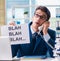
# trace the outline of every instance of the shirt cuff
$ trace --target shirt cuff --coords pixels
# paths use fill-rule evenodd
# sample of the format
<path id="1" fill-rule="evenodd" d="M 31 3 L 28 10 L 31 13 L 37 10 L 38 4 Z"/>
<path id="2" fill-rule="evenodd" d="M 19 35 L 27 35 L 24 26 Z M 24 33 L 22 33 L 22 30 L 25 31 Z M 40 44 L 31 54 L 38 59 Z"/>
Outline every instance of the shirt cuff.
<path id="1" fill-rule="evenodd" d="M 48 41 L 50 38 L 50 37 L 48 33 L 45 35 L 43 35 L 44 38 L 47 43 Z"/>

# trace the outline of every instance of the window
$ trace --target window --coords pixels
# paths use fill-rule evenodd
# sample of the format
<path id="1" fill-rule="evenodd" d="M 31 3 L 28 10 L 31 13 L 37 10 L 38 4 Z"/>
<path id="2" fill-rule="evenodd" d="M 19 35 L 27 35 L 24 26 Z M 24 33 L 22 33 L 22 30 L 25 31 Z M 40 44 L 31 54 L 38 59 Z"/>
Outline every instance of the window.
<path id="1" fill-rule="evenodd" d="M 30 16 L 30 0 L 6 0 L 6 15 L 7 13 L 6 18 L 6 24 L 7 24 L 11 21 L 15 21 L 16 23 L 20 23 L 18 22 L 22 23 L 29 22 Z M 25 18 L 24 13 L 25 12 L 27 11 L 28 13 L 27 18 Z"/>
<path id="2" fill-rule="evenodd" d="M 45 6 L 50 10 L 51 14 L 50 23 L 51 23 L 50 28 L 54 29 L 55 31 L 56 29 L 56 21 L 59 19 L 55 16 L 57 15 L 57 11 L 56 11 L 59 7 L 60 9 L 60 0 L 35 0 L 36 4 L 35 2 L 35 5 L 41 5 Z"/>

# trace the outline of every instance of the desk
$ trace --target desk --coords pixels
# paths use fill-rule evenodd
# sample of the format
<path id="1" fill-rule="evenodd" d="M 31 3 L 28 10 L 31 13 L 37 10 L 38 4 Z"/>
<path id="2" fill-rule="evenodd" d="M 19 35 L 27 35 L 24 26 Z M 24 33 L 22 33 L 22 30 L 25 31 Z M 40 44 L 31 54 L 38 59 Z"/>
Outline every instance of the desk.
<path id="1" fill-rule="evenodd" d="M 35 58 L 28 58 L 23 57 L 19 58 L 15 58 L 14 60 L 6 60 L 9 61 L 60 61 L 60 57 L 54 58 L 49 58 L 45 59 Z M 4 60 L 2 61 L 7 61 L 5 60 Z"/>
<path id="2" fill-rule="evenodd" d="M 38 59 L 38 58 L 35 59 L 31 58 L 33 59 L 23 58 L 19 61 L 51 61 L 53 58 L 42 59 Z"/>
<path id="3" fill-rule="evenodd" d="M 38 57 L 33 58 L 35 57 L 30 57 L 26 56 L 28 57 L 21 57 L 20 59 L 12 60 L 13 61 L 51 61 L 53 58 L 42 59 Z"/>
<path id="4" fill-rule="evenodd" d="M 21 60 L 19 61 L 60 61 L 60 57 L 52 58 L 43 59 L 37 58 L 30 58 L 32 59 L 28 58 L 23 58 L 25 57 L 21 58 Z"/>

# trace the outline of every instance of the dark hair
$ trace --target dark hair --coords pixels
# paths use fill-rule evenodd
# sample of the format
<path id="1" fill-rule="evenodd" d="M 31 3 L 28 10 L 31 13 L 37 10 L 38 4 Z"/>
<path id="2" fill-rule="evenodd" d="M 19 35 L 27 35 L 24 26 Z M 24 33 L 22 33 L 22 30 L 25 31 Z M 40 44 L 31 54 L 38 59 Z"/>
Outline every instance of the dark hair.
<path id="1" fill-rule="evenodd" d="M 50 12 L 47 7 L 43 6 L 38 6 L 35 11 L 36 13 L 37 10 L 41 10 L 46 13 L 47 17 L 47 21 L 46 19 L 47 22 L 51 16 Z"/>

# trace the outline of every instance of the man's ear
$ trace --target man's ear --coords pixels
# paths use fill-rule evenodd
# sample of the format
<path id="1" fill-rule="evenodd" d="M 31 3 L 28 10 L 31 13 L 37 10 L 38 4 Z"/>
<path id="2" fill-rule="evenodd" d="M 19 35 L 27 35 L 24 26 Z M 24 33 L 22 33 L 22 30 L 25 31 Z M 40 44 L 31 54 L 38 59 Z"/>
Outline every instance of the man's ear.
<path id="1" fill-rule="evenodd" d="M 50 25 L 50 21 L 48 21 L 49 23 L 49 27 Z"/>

